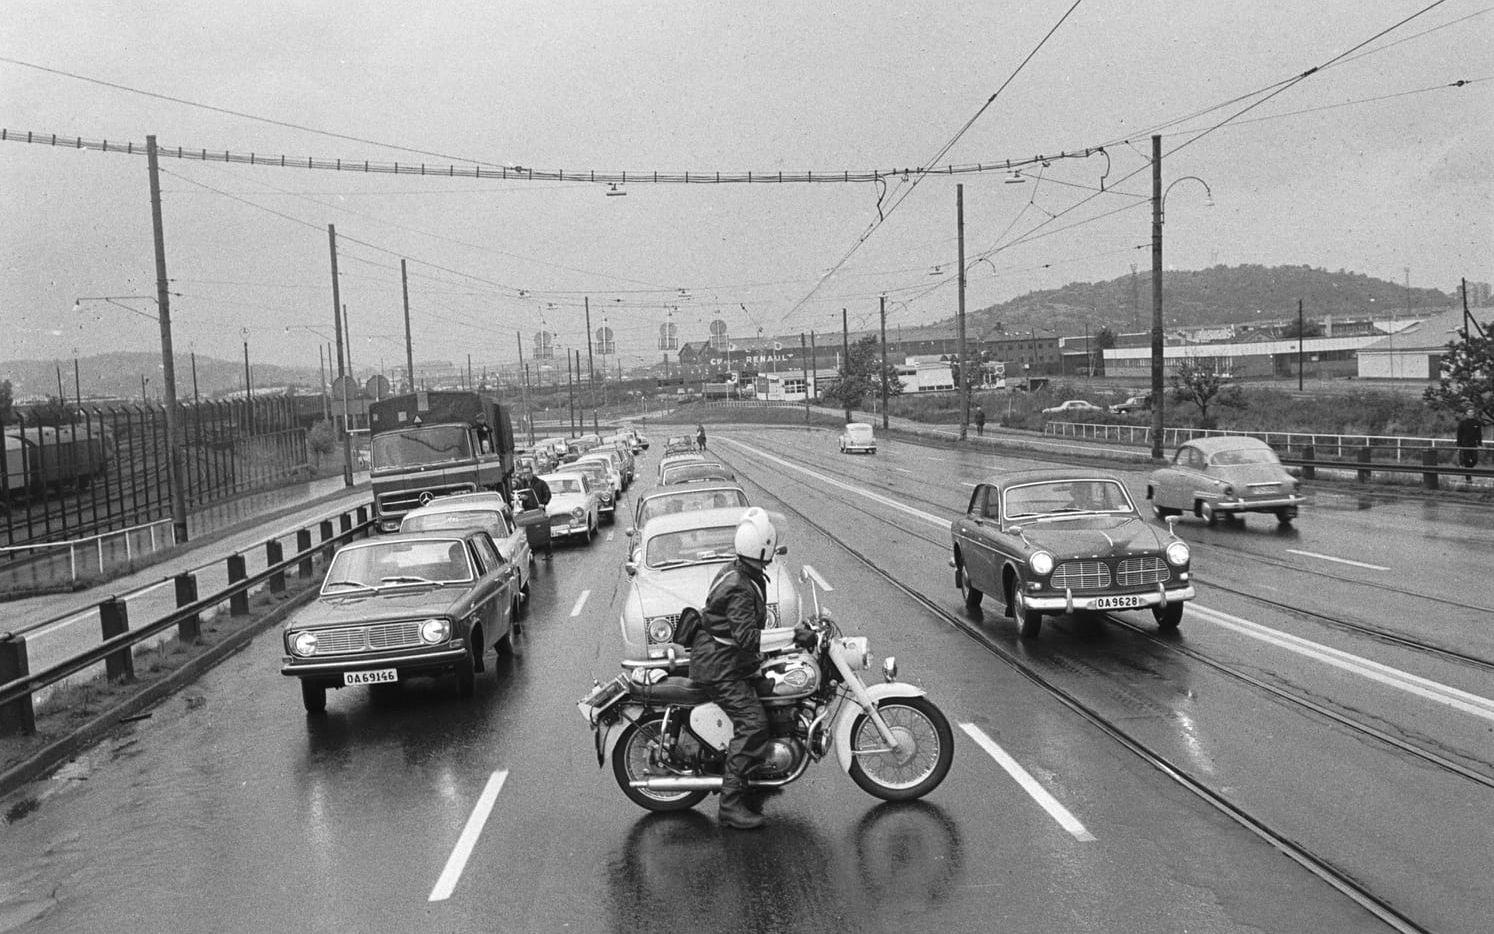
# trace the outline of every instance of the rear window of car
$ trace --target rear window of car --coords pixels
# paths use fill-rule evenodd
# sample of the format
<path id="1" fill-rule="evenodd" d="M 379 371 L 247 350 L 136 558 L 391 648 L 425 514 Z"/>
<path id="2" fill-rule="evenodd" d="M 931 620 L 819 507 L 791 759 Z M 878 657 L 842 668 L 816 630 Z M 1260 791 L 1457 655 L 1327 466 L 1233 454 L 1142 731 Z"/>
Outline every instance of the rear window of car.
<path id="1" fill-rule="evenodd" d="M 1274 452 L 1268 448 L 1244 447 L 1217 451 L 1213 454 L 1209 462 L 1215 465 L 1226 466 L 1252 464 L 1273 464 L 1279 462 Z"/>
<path id="2" fill-rule="evenodd" d="M 649 567 L 662 567 L 680 563 L 692 563 L 704 561 L 731 560 L 735 557 L 734 544 L 736 525 L 728 525 L 657 534 L 649 539 L 645 547 L 645 561 Z"/>
<path id="3" fill-rule="evenodd" d="M 410 514 L 401 522 L 401 531 L 423 532 L 438 531 L 453 531 L 473 528 L 486 530 L 495 537 L 506 538 L 509 531 L 505 518 L 501 512 L 496 510 L 464 510 L 436 512 L 420 515 Z"/>
<path id="4" fill-rule="evenodd" d="M 546 481 L 552 493 L 584 493 L 581 481 L 573 477 L 553 477 Z"/>
<path id="5" fill-rule="evenodd" d="M 645 501 L 637 523 L 640 527 L 650 519 L 659 515 L 716 508 L 725 508 L 749 505 L 745 494 L 738 490 L 715 490 L 711 491 L 691 491 L 679 494 L 652 497 Z"/>

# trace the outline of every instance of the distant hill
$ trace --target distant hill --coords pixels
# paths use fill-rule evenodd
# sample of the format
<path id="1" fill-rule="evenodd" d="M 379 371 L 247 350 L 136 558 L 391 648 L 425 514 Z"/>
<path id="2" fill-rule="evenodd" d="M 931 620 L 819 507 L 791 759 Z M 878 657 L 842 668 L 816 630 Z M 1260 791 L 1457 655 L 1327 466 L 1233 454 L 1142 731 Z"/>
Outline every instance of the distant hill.
<path id="1" fill-rule="evenodd" d="M 116 352 L 79 358 L 78 369 L 83 399 L 98 398 L 140 399 L 142 374 L 147 378 L 146 392 L 153 401 L 161 398 L 161 358 L 158 353 L 138 352 Z M 62 385 L 68 400 L 75 395 L 72 357 L 55 360 L 22 360 L 0 361 L 0 380 L 10 379 L 16 401 L 57 395 L 58 380 L 57 367 L 61 368 Z M 220 393 L 241 392 L 243 388 L 243 363 L 198 356 L 196 360 L 197 389 L 201 398 L 208 399 Z M 251 360 L 251 375 L 255 386 L 281 388 L 287 385 L 301 386 L 313 391 L 321 383 L 318 370 L 257 363 Z M 191 355 L 176 355 L 175 373 L 179 397 L 188 400 L 192 398 L 193 384 Z"/>
<path id="2" fill-rule="evenodd" d="M 1294 319 L 1299 298 L 1309 318 L 1362 316 L 1406 311 L 1409 291 L 1401 284 L 1341 270 L 1334 272 L 1303 266 L 1222 265 L 1195 271 L 1166 271 L 1163 276 L 1165 325 L 1170 328 Z M 1152 299 L 1150 270 L 1139 270 L 1134 278 L 1129 275 L 1103 282 L 1069 284 L 1059 288 L 1029 293 L 1010 301 L 967 312 L 967 332 L 974 334 L 1007 332 L 1018 333 L 1034 328 L 1068 337 L 1108 327 L 1119 334 L 1151 328 Z M 1411 311 L 1442 311 L 1453 305 L 1456 297 L 1435 289 L 1409 289 Z M 953 317 L 934 326 L 953 328 Z"/>

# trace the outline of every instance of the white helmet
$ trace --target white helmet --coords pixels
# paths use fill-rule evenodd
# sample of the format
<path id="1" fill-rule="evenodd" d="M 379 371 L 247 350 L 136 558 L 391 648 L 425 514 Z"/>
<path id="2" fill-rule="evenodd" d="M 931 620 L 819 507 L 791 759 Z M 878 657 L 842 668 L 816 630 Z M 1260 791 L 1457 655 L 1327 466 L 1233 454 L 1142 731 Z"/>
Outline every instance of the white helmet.
<path id="1" fill-rule="evenodd" d="M 766 564 L 772 561 L 776 551 L 778 537 L 777 532 L 766 511 L 759 507 L 750 507 L 744 514 L 736 530 L 734 541 L 734 549 L 739 556 L 761 561 Z"/>

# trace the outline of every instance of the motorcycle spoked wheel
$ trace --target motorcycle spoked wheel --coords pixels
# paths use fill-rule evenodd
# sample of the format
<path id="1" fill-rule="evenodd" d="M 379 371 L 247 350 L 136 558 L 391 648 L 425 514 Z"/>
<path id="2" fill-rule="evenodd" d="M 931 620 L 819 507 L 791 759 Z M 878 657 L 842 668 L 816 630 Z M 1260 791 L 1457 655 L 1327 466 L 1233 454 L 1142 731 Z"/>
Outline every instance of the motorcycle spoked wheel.
<path id="1" fill-rule="evenodd" d="M 953 734 L 947 719 L 937 706 L 924 697 L 883 698 L 877 705 L 883 719 L 901 742 L 911 743 L 911 751 L 903 755 L 893 752 L 858 756 L 857 750 L 883 748 L 885 743 L 874 722 L 864 713 L 858 714 L 851 729 L 851 748 L 853 759 L 849 772 L 853 781 L 867 793 L 886 801 L 905 801 L 921 798 L 939 786 L 949 771 L 953 756 Z"/>
<path id="2" fill-rule="evenodd" d="M 625 725 L 613 750 L 612 761 L 614 776 L 619 787 L 630 800 L 647 810 L 659 812 L 686 810 L 692 808 L 706 797 L 709 792 L 701 791 L 679 792 L 660 792 L 631 787 L 630 782 L 643 779 L 649 770 L 650 756 L 661 735 L 662 713 Z"/>

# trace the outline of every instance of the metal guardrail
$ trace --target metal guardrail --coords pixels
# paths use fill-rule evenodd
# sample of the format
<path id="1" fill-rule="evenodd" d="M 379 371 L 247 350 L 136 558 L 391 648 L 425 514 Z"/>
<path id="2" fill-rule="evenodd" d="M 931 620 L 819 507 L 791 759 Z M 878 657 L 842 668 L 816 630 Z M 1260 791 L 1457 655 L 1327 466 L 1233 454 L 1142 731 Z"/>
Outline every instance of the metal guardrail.
<path id="1" fill-rule="evenodd" d="M 348 512 L 342 513 L 339 532 L 330 535 L 331 520 L 322 520 L 322 539 L 312 544 L 309 525 L 297 532 L 298 553 L 283 558 L 278 538 L 262 544 L 272 559 L 264 570 L 252 575 L 245 574 L 242 552 L 227 557 L 230 585 L 205 597 L 197 598 L 195 574 L 188 572 L 177 576 L 178 609 L 137 628 L 130 628 L 120 600 L 115 596 L 95 604 L 104 638 L 97 646 L 31 674 L 26 661 L 25 633 L 48 623 L 44 622 L 0 634 L 0 675 L 11 675 L 11 679 L 0 684 L 0 735 L 34 731 L 33 694 L 74 674 L 103 662 L 110 679 L 133 679 L 133 647 L 175 626 L 181 637 L 196 639 L 200 614 L 228 602 L 233 615 L 247 614 L 250 590 L 268 582 L 271 592 L 283 591 L 286 572 L 299 565 L 298 578 L 307 579 L 313 575 L 313 563 L 318 554 L 330 558 L 332 549 L 370 531 L 374 524 L 366 506 L 358 506 L 356 523 Z"/>
<path id="2" fill-rule="evenodd" d="M 173 519 L 165 518 L 80 539 L 0 547 L 0 568 L 11 558 L 24 556 L 25 560 L 47 559 L 49 553 L 67 552 L 70 582 L 76 583 L 79 577 L 79 554 L 88 551 L 95 552 L 95 563 L 90 567 L 102 575 L 111 564 L 130 563 L 136 557 L 132 536 L 143 531 L 149 532 L 149 548 L 140 550 L 152 555 L 161 547 L 175 546 L 170 529 Z M 105 556 L 105 541 L 116 539 L 123 543 L 123 561 L 110 562 Z M 163 530 L 158 538 L 158 529 Z"/>

